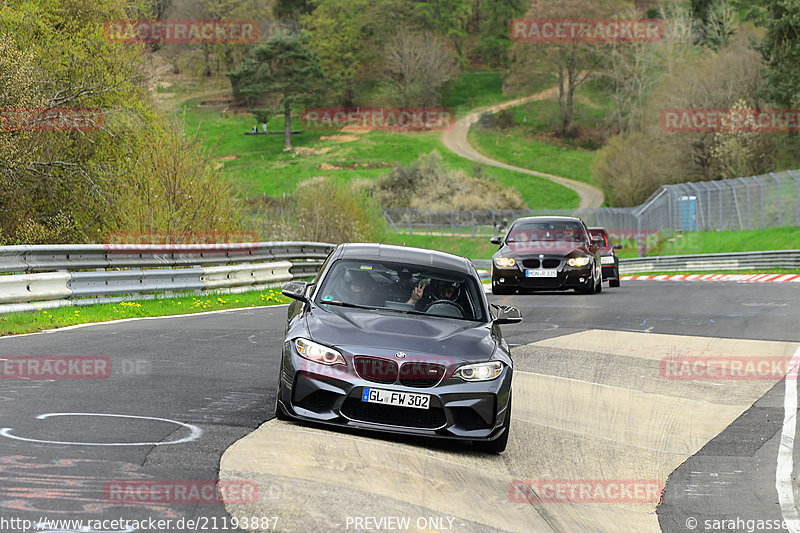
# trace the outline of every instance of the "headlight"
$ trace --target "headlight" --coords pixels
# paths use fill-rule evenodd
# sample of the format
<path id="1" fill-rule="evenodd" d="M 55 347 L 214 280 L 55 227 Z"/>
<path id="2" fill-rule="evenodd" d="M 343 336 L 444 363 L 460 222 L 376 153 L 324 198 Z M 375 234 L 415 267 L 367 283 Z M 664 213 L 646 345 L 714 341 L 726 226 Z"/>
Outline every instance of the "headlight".
<path id="1" fill-rule="evenodd" d="M 499 376 L 502 371 L 503 365 L 500 361 L 493 361 L 491 362 L 466 365 L 460 367 L 455 371 L 453 375 L 467 381 L 485 381 L 494 379 Z"/>
<path id="2" fill-rule="evenodd" d="M 502 257 L 500 257 L 495 259 L 495 264 L 499 267 L 513 267 L 517 264 L 513 258 Z"/>
<path id="3" fill-rule="evenodd" d="M 346 365 L 344 358 L 339 352 L 323 345 L 305 339 L 299 338 L 295 340 L 295 346 L 299 355 L 304 358 L 315 362 L 327 365 L 334 365 L 339 364 Z"/>
<path id="4" fill-rule="evenodd" d="M 586 256 L 582 256 L 578 257 L 575 257 L 568 259 L 567 264 L 572 267 L 582 267 L 587 265 L 591 260 L 591 258 Z"/>
<path id="5" fill-rule="evenodd" d="M 602 256 L 601 259 L 601 264 L 606 265 L 610 265 L 615 263 L 614 258 L 613 256 Z"/>

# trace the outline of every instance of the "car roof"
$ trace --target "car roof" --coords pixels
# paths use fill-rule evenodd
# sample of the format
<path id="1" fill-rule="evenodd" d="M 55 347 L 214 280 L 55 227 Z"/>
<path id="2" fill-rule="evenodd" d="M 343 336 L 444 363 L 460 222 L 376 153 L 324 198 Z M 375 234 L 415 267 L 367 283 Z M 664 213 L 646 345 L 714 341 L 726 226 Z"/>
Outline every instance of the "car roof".
<path id="1" fill-rule="evenodd" d="M 382 260 L 394 262 L 405 263 L 457 271 L 467 274 L 472 274 L 474 268 L 469 260 L 460 256 L 435 250 L 375 243 L 344 243 L 337 248 L 335 258 L 340 259 L 351 259 Z"/>
<path id="2" fill-rule="evenodd" d="M 606 232 L 606 229 L 603 227 L 589 227 L 588 230 L 593 231 L 599 231 Z"/>
<path id="3" fill-rule="evenodd" d="M 566 221 L 570 221 L 582 223 L 581 219 L 577 217 L 563 216 L 533 216 L 529 217 L 524 217 L 514 220 L 514 223 L 521 222 L 547 222 Z"/>

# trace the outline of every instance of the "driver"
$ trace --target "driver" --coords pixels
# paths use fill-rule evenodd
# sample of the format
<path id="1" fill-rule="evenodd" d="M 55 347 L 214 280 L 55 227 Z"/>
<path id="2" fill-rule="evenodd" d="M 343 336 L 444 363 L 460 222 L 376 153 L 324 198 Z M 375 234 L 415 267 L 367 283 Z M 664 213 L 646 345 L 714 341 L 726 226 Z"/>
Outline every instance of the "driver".
<path id="1" fill-rule="evenodd" d="M 455 301 L 458 295 L 458 284 L 454 282 L 450 282 L 438 280 L 433 280 L 431 283 L 431 290 L 426 293 L 427 282 L 421 281 L 412 291 L 410 298 L 406 303 L 413 304 L 419 309 L 424 310 L 434 302 L 438 300 L 444 300 Z"/>

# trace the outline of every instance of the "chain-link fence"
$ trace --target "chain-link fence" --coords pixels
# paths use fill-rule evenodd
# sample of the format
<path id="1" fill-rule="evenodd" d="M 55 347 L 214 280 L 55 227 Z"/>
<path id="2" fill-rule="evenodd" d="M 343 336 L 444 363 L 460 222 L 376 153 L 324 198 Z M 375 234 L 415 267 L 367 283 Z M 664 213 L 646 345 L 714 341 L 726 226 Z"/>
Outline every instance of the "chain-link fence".
<path id="1" fill-rule="evenodd" d="M 510 210 L 436 211 L 384 208 L 386 229 L 400 233 L 481 237 L 503 233 L 509 223 L 518 217 L 540 215 L 555 215 L 578 216 L 589 226 L 601 226 L 619 231 L 645 232 L 664 231 L 730 231 L 790 226 L 800 226 L 800 171 L 795 170 L 719 181 L 697 182 L 661 186 L 643 205 L 630 208 L 605 208 L 562 210 Z"/>

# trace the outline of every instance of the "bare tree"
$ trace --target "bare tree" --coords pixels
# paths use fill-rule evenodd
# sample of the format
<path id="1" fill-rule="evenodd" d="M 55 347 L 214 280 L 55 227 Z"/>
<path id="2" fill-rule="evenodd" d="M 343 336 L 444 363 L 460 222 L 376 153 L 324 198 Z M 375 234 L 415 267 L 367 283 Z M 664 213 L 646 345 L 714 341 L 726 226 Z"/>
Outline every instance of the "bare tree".
<path id="1" fill-rule="evenodd" d="M 692 25 L 690 12 L 685 5 L 674 2 L 660 6 L 661 19 L 664 27 L 664 36 L 660 42 L 612 42 L 607 45 L 604 56 L 603 74 L 612 85 L 611 98 L 615 104 L 613 109 L 611 118 L 619 134 L 642 129 L 642 108 L 650 91 L 656 86 L 663 72 L 670 72 L 678 58 L 685 57 L 687 52 L 692 46 Z M 623 15 L 627 18 L 636 18 L 636 11 L 629 10 Z"/>
<path id="2" fill-rule="evenodd" d="M 512 78 L 529 76 L 531 72 L 542 71 L 554 74 L 558 81 L 558 98 L 560 109 L 560 132 L 567 135 L 572 129 L 575 91 L 586 82 L 596 77 L 603 63 L 602 56 L 603 43 L 589 42 L 576 35 L 574 39 L 555 42 L 517 43 L 514 47 L 514 55 L 517 61 L 517 71 L 511 74 Z M 536 0 L 527 14 L 528 18 L 547 19 L 569 19 L 573 20 L 607 16 L 614 13 L 620 3 L 613 0 L 599 2 L 588 0 L 566 0 L 555 2 L 551 0 Z M 518 85 L 513 80 L 511 85 Z"/>
<path id="3" fill-rule="evenodd" d="M 441 39 L 430 32 L 416 33 L 401 29 L 393 43 L 388 47 L 386 60 L 390 80 L 397 90 L 397 97 L 401 106 L 418 105 L 424 107 L 433 107 L 438 103 L 440 88 L 458 73 L 458 65 L 453 55 Z"/>

